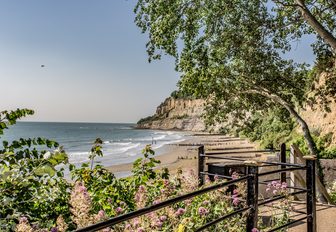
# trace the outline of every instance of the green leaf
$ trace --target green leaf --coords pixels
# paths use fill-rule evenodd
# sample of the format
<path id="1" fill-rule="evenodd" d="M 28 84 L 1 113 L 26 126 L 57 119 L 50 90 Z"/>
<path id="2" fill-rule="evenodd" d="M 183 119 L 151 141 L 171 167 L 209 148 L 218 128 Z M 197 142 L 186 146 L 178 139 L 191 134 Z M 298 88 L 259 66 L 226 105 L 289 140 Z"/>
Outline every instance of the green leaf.
<path id="1" fill-rule="evenodd" d="M 34 173 L 39 176 L 47 175 L 52 176 L 54 176 L 56 172 L 54 168 L 48 165 L 45 165 L 41 167 L 34 170 Z"/>

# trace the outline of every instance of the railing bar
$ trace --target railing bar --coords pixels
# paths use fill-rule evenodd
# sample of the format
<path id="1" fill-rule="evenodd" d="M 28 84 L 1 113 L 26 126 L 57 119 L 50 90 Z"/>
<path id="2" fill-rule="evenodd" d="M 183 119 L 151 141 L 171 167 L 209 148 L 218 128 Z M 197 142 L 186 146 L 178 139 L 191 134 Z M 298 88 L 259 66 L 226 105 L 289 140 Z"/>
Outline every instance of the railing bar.
<path id="1" fill-rule="evenodd" d="M 275 151 L 273 150 L 251 150 L 247 151 L 231 151 L 215 152 L 207 152 L 208 155 L 219 155 L 224 154 L 222 155 L 229 154 L 236 154 L 251 153 L 272 153 Z"/>
<path id="2" fill-rule="evenodd" d="M 109 219 L 105 221 L 83 228 L 76 230 L 78 232 L 96 231 L 107 227 L 112 226 L 121 222 L 129 220 L 133 218 L 141 216 L 148 213 L 165 207 L 184 200 L 194 197 L 198 195 L 222 188 L 236 183 L 247 179 L 249 177 L 247 176 L 243 176 L 243 177 L 214 185 L 209 187 L 192 192 L 187 194 L 170 199 L 159 203 L 158 204 L 147 207 L 122 215 L 112 218 Z"/>
<path id="3" fill-rule="evenodd" d="M 229 157 L 220 157 L 208 155 L 202 155 L 205 157 L 212 159 L 218 159 L 231 160 L 242 161 L 246 161 L 246 159 L 237 158 Z"/>
<path id="4" fill-rule="evenodd" d="M 295 167 L 299 167 L 303 168 L 307 167 L 305 165 L 297 164 L 286 163 L 278 162 L 270 162 L 262 161 L 258 163 L 265 164 L 273 164 L 275 166 L 282 165 Z M 211 159 L 216 159 L 233 160 L 242 161 L 246 161 L 247 159 L 236 158 L 232 157 L 223 157 L 219 156 L 207 155 L 207 152 L 206 154 L 201 156 L 206 157 L 207 157 Z"/>
<path id="5" fill-rule="evenodd" d="M 221 177 L 229 179 L 232 179 L 232 176 L 228 176 L 216 174 L 211 173 L 207 172 L 201 172 L 199 173 L 203 175 L 216 176 Z"/>
<path id="6" fill-rule="evenodd" d="M 258 203 L 258 206 L 264 205 L 272 202 L 275 201 L 282 199 L 288 196 L 292 196 L 300 194 L 307 192 L 307 190 L 302 190 L 300 191 L 295 192 L 291 193 L 290 193 L 286 196 L 282 195 L 284 196 L 279 195 L 279 196 L 269 198 L 260 203 Z"/>
<path id="7" fill-rule="evenodd" d="M 195 232 L 198 232 L 203 230 L 224 220 L 227 218 L 228 218 L 235 215 L 236 214 L 243 212 L 250 209 L 250 207 L 246 207 L 235 211 L 231 213 L 214 220 L 204 225 L 196 230 Z"/>
<path id="8" fill-rule="evenodd" d="M 298 187 L 294 187 L 288 186 L 285 188 L 289 189 L 302 190 L 306 190 L 308 189 Z M 268 181 L 260 181 L 257 183 L 262 184 L 266 185 L 269 184 Z"/>
<path id="9" fill-rule="evenodd" d="M 259 163 L 268 164 L 274 164 L 274 166 L 279 165 L 291 166 L 296 167 L 306 167 L 305 165 L 299 164 L 286 163 L 278 162 L 271 162 L 263 161 Z"/>
<path id="10" fill-rule="evenodd" d="M 260 173 L 257 175 L 262 176 L 263 176 L 272 174 L 286 172 L 298 170 L 302 170 L 306 168 L 300 167 L 290 167 L 292 168 L 279 169 L 271 171 Z"/>
<path id="11" fill-rule="evenodd" d="M 273 229 L 266 232 L 273 232 L 281 229 L 285 227 L 289 227 L 288 226 L 296 223 L 300 221 L 304 220 L 308 218 L 308 216 L 307 216 L 300 218 L 301 219 L 294 220 L 286 224 Z"/>
<path id="12" fill-rule="evenodd" d="M 302 214 L 308 214 L 304 211 L 292 209 L 290 210 L 293 212 L 294 212 Z M 282 208 L 277 206 L 272 205 L 268 205 L 266 204 L 263 206 L 267 207 L 279 209 L 283 209 Z"/>

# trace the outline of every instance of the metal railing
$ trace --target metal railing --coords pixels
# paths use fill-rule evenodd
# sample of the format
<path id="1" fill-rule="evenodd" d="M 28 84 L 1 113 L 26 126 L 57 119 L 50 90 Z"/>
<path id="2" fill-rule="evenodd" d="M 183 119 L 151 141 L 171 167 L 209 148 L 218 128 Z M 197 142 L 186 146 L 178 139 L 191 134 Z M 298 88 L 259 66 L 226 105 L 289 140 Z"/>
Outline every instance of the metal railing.
<path id="1" fill-rule="evenodd" d="M 247 193 L 246 200 L 246 207 L 235 209 L 235 211 L 207 223 L 196 230 L 197 231 L 201 231 L 222 221 L 236 215 L 247 211 L 246 226 L 246 231 L 251 232 L 253 228 L 258 228 L 258 207 L 285 198 L 285 196 L 281 195 L 266 199 L 260 200 L 258 198 L 259 184 L 263 183 L 259 181 L 259 177 L 269 175 L 276 173 L 285 173 L 285 175 L 281 175 L 281 181 L 286 179 L 286 172 L 297 170 L 306 170 L 307 189 L 296 188 L 294 192 L 289 193 L 290 196 L 306 193 L 307 205 L 307 209 L 306 216 L 295 220 L 293 220 L 286 224 L 269 231 L 276 231 L 303 220 L 307 219 L 307 232 L 315 232 L 316 230 L 315 179 L 315 157 L 306 157 L 306 165 L 292 164 L 286 163 L 285 159 L 281 159 L 281 162 L 259 162 L 242 160 L 247 169 L 247 174 L 234 180 L 231 176 L 217 175 L 222 178 L 228 179 L 228 181 L 205 187 L 190 193 L 172 198 L 154 205 L 150 206 L 103 221 L 75 231 L 82 232 L 95 231 L 114 226 L 118 224 L 163 208 L 194 197 L 203 194 L 225 187 L 234 185 L 240 182 L 246 182 L 246 189 Z M 237 160 L 236 158 L 224 157 L 211 155 L 206 155 L 203 144 L 198 149 L 198 172 L 199 184 L 200 186 L 204 185 L 205 180 L 205 176 L 216 175 L 205 171 L 205 159 L 216 159 Z M 277 170 L 267 172 L 259 173 L 260 164 L 276 166 L 280 166 L 281 168 Z M 281 154 L 285 154 L 284 152 L 280 152 Z"/>

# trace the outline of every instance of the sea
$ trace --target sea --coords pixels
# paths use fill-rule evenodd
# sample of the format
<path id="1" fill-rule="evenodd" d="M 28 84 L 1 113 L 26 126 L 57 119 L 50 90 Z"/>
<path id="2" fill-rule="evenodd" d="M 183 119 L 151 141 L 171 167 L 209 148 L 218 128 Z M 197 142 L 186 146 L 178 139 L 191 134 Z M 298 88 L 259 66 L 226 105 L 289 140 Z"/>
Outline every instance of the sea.
<path id="1" fill-rule="evenodd" d="M 135 129 L 135 124 L 125 123 L 100 123 L 46 122 L 17 122 L 17 124 L 9 127 L 9 129 L 4 131 L 4 135 L 0 135 L 0 147 L 2 147 L 2 141 L 6 140 L 10 142 L 22 138 L 34 138 L 41 137 L 50 139 L 58 142 L 65 150 L 69 157 L 69 163 L 79 166 L 83 163 L 88 161 L 89 152 L 96 138 L 102 139 L 103 143 L 103 157 L 98 157 L 95 159 L 96 163 L 100 163 L 106 166 L 114 165 L 132 162 L 142 156 L 141 151 L 147 144 L 151 144 L 156 156 L 164 153 L 166 145 L 182 142 L 192 136 L 186 132 L 174 131 Z"/>

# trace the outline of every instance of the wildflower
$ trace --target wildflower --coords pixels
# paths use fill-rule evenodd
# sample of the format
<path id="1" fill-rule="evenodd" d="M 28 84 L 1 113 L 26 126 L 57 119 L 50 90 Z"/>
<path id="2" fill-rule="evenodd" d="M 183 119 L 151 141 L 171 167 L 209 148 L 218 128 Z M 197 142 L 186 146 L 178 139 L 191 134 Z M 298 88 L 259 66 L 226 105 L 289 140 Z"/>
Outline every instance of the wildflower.
<path id="1" fill-rule="evenodd" d="M 275 188 L 273 191 L 274 196 L 276 193 L 277 195 L 277 190 Z"/>
<path id="2" fill-rule="evenodd" d="M 179 208 L 175 213 L 176 217 L 177 216 L 183 215 L 186 211 L 185 209 L 181 208 Z"/>
<path id="3" fill-rule="evenodd" d="M 137 232 L 145 232 L 145 230 L 144 229 L 140 227 L 140 228 L 137 229 Z"/>
<path id="4" fill-rule="evenodd" d="M 57 227 L 53 227 L 50 232 L 58 232 L 58 228 Z"/>
<path id="5" fill-rule="evenodd" d="M 254 228 L 250 231 L 253 232 L 258 232 L 260 231 L 256 228 Z"/>
<path id="6" fill-rule="evenodd" d="M 56 222 L 57 227 L 59 232 L 63 232 L 67 231 L 68 227 L 68 226 L 65 221 L 63 217 L 62 216 L 61 214 L 57 219 Z"/>
<path id="7" fill-rule="evenodd" d="M 140 223 L 139 219 L 135 218 L 133 221 L 133 226 L 136 227 L 140 224 Z"/>
<path id="8" fill-rule="evenodd" d="M 29 225 L 28 220 L 26 217 L 22 217 L 19 219 L 19 223 L 20 224 L 16 225 L 15 231 L 18 232 L 33 232 L 33 228 Z"/>
<path id="9" fill-rule="evenodd" d="M 201 203 L 204 205 L 209 205 L 211 203 L 209 202 L 211 201 L 205 200 Z"/>
<path id="10" fill-rule="evenodd" d="M 117 214 L 119 214 L 123 212 L 123 209 L 121 207 L 117 207 L 115 210 Z"/>
<path id="11" fill-rule="evenodd" d="M 163 222 L 167 220 L 167 216 L 163 215 L 162 217 L 161 215 L 159 219 L 161 219 L 159 220 Z"/>
<path id="12" fill-rule="evenodd" d="M 286 190 L 288 186 L 286 182 L 283 182 L 281 185 L 281 189 L 284 190 Z"/>
<path id="13" fill-rule="evenodd" d="M 239 178 L 239 176 L 237 172 L 233 172 L 231 176 L 233 181 L 234 180 L 235 180 Z"/>
<path id="14" fill-rule="evenodd" d="M 219 176 L 217 174 L 214 176 L 214 180 L 217 181 L 219 180 Z"/>
<path id="15" fill-rule="evenodd" d="M 233 199 L 232 203 L 236 206 L 238 205 L 240 201 L 236 195 L 233 195 L 233 197 L 232 201 Z"/>
<path id="16" fill-rule="evenodd" d="M 207 214 L 208 214 L 209 211 L 205 208 L 203 207 L 199 207 L 198 211 L 199 215 L 203 216 Z"/>
<path id="17" fill-rule="evenodd" d="M 153 200 L 153 205 L 155 205 L 161 202 L 160 200 L 155 200 L 154 202 Z"/>
<path id="18" fill-rule="evenodd" d="M 161 228 L 163 224 L 164 223 L 160 220 L 156 220 L 155 223 L 155 225 L 153 226 Z"/>
<path id="19" fill-rule="evenodd" d="M 19 223 L 28 223 L 28 221 L 27 217 L 22 217 L 19 219 Z"/>
<path id="20" fill-rule="evenodd" d="M 131 230 L 131 224 L 127 223 L 129 224 L 126 224 L 125 229 L 129 230 L 130 228 Z"/>
<path id="21" fill-rule="evenodd" d="M 139 192 L 145 192 L 145 187 L 142 185 L 140 185 L 139 188 Z"/>
<path id="22" fill-rule="evenodd" d="M 234 189 L 233 192 L 234 195 L 238 195 L 239 193 L 238 189 Z"/>

